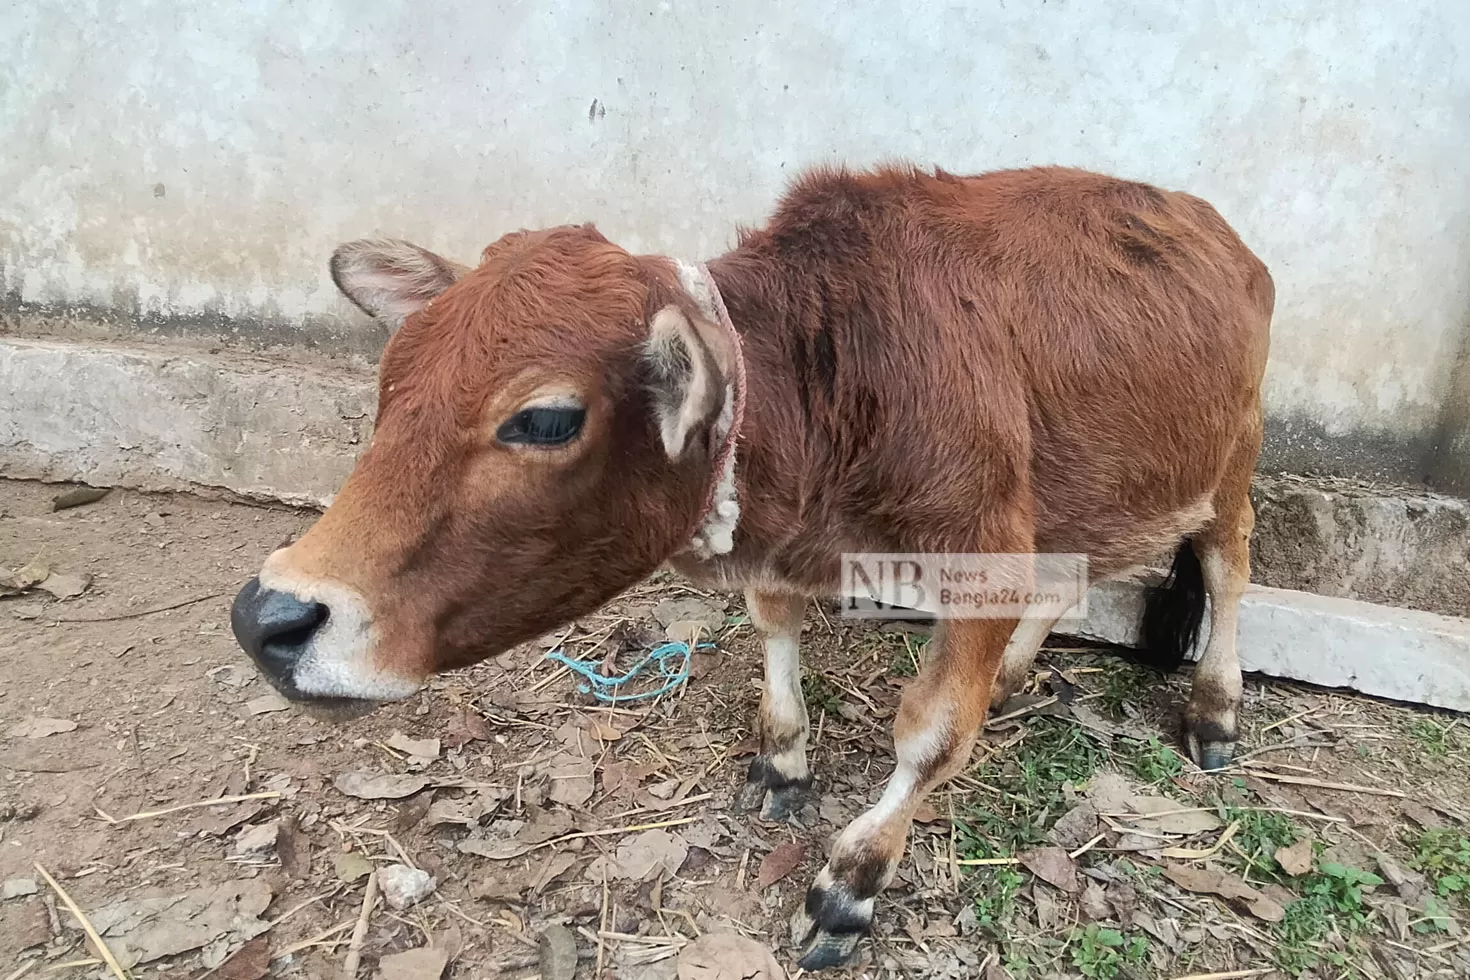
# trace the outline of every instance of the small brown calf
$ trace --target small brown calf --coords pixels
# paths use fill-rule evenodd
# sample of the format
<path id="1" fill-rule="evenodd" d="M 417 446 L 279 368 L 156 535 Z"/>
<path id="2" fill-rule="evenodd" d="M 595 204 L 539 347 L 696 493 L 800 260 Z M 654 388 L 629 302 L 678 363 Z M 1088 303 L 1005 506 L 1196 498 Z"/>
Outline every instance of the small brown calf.
<path id="1" fill-rule="evenodd" d="M 401 241 L 352 242 L 333 255 L 332 273 L 344 293 L 395 331 L 381 360 L 379 414 L 372 444 L 324 517 L 298 542 L 273 554 L 235 602 L 235 634 L 281 691 L 298 700 L 379 701 L 407 697 L 433 672 L 472 663 L 590 612 L 667 562 L 702 584 L 743 589 L 767 653 L 760 748 L 741 798 L 779 817 L 811 782 L 797 645 L 807 597 L 835 593 L 844 552 L 1083 553 L 1096 581 L 1178 548 L 1173 581 L 1150 606 L 1148 635 L 1180 657 L 1211 598 L 1209 636 L 1184 716 L 1188 750 L 1207 768 L 1228 760 L 1242 688 L 1233 642 L 1239 597 L 1248 580 L 1249 483 L 1262 435 L 1260 392 L 1274 292 L 1267 270 L 1205 201 L 1072 169 L 1031 169 L 965 177 L 895 168 L 864 173 L 817 171 L 797 181 L 765 229 L 743 232 L 737 249 L 699 269 L 661 256 L 632 256 L 586 226 L 506 235 L 469 270 Z M 1060 609 L 1036 609 L 1023 616 L 944 621 L 919 676 L 906 688 L 893 730 L 897 765 L 879 802 L 840 833 L 807 896 L 809 969 L 842 961 L 871 922 L 874 900 L 900 861 L 914 810 L 930 790 L 965 765 L 988 708 L 1021 681 Z"/>

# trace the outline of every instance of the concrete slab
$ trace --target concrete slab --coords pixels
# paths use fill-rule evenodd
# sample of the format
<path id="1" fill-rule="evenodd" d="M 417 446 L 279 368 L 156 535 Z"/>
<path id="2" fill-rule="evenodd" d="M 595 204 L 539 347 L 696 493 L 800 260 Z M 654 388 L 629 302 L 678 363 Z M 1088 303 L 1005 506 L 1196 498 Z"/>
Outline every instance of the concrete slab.
<path id="1" fill-rule="evenodd" d="M 1251 586 L 1243 597 L 1238 636 L 1238 649 L 1243 669 L 1330 687 L 1344 687 L 1370 695 L 1470 712 L 1470 619 L 1264 586 Z M 1068 635 L 1137 648 L 1138 631 L 1146 580 L 1141 576 L 1097 585 L 1088 593 L 1086 618 L 1060 621 L 1056 631 Z"/>
<path id="2" fill-rule="evenodd" d="M 377 402 L 373 377 L 348 371 L 333 373 L 260 359 L 139 347 L 106 347 L 6 338 L 0 340 L 0 476 L 123 486 L 152 490 L 225 490 L 248 497 L 318 505 L 328 501 L 346 477 L 368 437 Z"/>

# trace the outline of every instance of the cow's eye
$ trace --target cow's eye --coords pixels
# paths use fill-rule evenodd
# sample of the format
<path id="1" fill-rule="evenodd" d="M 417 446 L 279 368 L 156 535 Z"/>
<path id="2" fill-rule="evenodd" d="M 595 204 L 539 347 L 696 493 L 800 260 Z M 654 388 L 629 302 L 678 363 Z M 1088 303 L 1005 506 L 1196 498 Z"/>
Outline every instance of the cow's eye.
<path id="1" fill-rule="evenodd" d="M 586 413 L 583 407 L 534 407 L 523 409 L 512 416 L 497 429 L 497 439 L 502 443 L 510 445 L 531 445 L 552 446 L 565 444 L 573 439 L 581 430 Z"/>

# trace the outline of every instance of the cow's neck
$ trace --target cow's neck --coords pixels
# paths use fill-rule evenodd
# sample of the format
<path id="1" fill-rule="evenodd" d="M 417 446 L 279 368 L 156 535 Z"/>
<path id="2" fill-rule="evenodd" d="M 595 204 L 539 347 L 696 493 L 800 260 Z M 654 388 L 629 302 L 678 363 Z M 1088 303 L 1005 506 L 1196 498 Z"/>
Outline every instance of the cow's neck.
<path id="1" fill-rule="evenodd" d="M 798 424 L 801 414 L 796 394 L 799 387 L 783 338 L 790 312 L 788 271 L 768 257 L 738 249 L 710 262 L 708 267 L 738 335 L 747 388 L 742 421 L 728 471 L 721 473 L 719 484 L 729 492 L 728 529 L 733 533 L 737 519 L 739 536 L 731 535 L 729 552 L 710 555 L 686 548 L 670 562 L 682 574 L 715 587 L 739 587 L 766 576 L 769 564 L 801 531 L 804 505 L 808 492 L 805 461 L 808 432 Z M 695 536 L 705 539 L 715 536 L 701 529 Z"/>

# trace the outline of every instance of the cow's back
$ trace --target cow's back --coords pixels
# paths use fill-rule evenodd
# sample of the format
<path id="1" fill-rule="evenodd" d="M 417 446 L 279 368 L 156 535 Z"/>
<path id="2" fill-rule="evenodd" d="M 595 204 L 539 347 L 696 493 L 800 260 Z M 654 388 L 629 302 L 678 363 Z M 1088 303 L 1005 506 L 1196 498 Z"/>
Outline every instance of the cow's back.
<path id="1" fill-rule="evenodd" d="M 1153 526 L 1172 533 L 1171 515 L 1189 516 L 1204 509 L 1238 441 L 1259 438 L 1259 389 L 1266 359 L 1273 290 L 1268 272 L 1212 207 L 1198 198 L 1076 170 L 1041 168 L 957 179 L 933 178 L 917 182 L 922 202 L 908 210 L 923 240 L 939 244 L 937 250 L 919 249 L 917 273 L 926 281 L 953 281 L 957 294 L 955 315 L 983 336 L 987 350 L 1010 350 L 1011 362 L 991 369 L 1015 374 L 1028 401 L 1032 487 L 1039 547 L 1050 550 L 1087 552 L 1106 562 L 1112 549 L 1132 550 L 1149 542 L 1128 539 Z"/>
<path id="2" fill-rule="evenodd" d="M 962 177 L 890 167 L 872 172 L 816 171 L 796 182 L 765 229 L 744 232 L 740 248 L 715 264 L 757 380 L 789 377 L 752 398 L 742 465 L 752 492 L 773 495 L 768 507 L 742 518 L 751 550 L 733 563 L 768 562 L 789 576 L 815 581 L 833 568 L 830 554 L 846 550 L 955 550 L 986 546 L 986 524 L 1024 514 L 1040 550 L 1088 553 L 1105 571 L 1142 560 L 1139 550 L 1196 527 L 1236 445 L 1256 432 L 1273 288 L 1265 269 L 1210 206 L 1196 198 L 1075 170 L 1041 168 Z M 775 558 L 760 549 L 780 540 Z"/>

